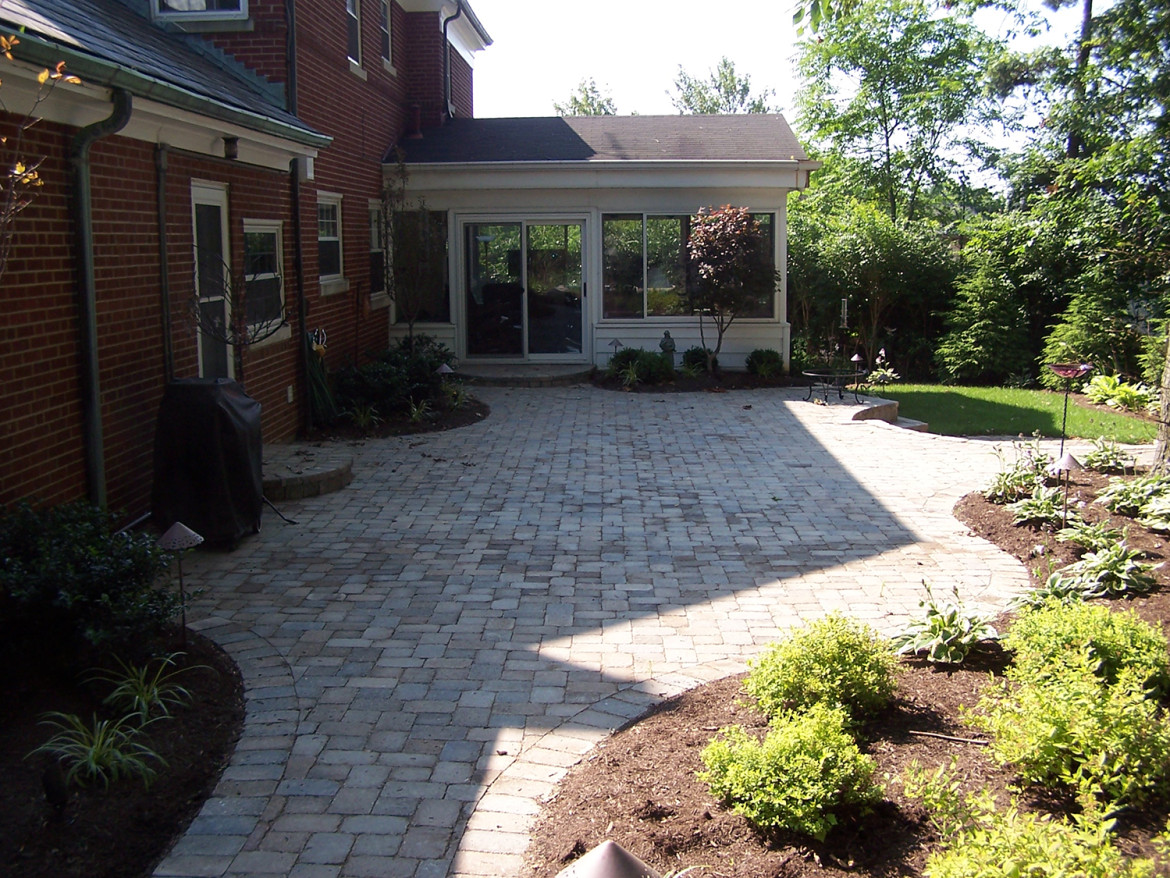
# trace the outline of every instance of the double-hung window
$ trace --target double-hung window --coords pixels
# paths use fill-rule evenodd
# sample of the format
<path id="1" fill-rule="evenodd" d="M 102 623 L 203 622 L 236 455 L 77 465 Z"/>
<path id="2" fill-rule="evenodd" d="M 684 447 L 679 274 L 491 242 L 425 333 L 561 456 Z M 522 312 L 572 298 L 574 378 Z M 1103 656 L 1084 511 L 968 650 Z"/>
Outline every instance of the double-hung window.
<path id="1" fill-rule="evenodd" d="M 285 301 L 282 272 L 283 256 L 282 227 L 279 221 L 255 220 L 244 219 L 243 224 L 244 256 L 245 312 L 250 337 L 258 342 L 272 337 L 285 326 Z"/>
<path id="2" fill-rule="evenodd" d="M 391 36 L 392 32 L 391 5 L 390 0 L 379 0 L 380 5 L 379 20 L 381 55 L 384 65 L 389 69 L 393 65 Z"/>
<path id="3" fill-rule="evenodd" d="M 347 51 L 349 59 L 356 65 L 360 66 L 362 62 L 361 53 L 361 27 L 360 0 L 345 0 L 346 8 L 347 38 Z"/>
<path id="4" fill-rule="evenodd" d="M 386 265 L 383 240 L 383 217 L 382 208 L 379 202 L 371 200 L 369 210 L 369 260 L 371 304 L 374 307 L 381 307 L 389 304 L 389 297 L 386 288 Z"/>
<path id="5" fill-rule="evenodd" d="M 323 293 L 339 292 L 345 289 L 342 240 L 342 199 L 340 195 L 318 192 L 318 271 Z"/>

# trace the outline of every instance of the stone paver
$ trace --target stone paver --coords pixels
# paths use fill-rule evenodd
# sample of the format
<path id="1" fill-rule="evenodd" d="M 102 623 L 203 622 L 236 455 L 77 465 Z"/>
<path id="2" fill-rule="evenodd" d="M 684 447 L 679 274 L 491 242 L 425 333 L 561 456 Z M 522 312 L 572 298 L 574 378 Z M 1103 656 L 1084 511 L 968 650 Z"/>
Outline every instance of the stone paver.
<path id="1" fill-rule="evenodd" d="M 205 589 L 188 617 L 234 656 L 246 678 L 247 720 L 239 746 L 213 797 L 155 874 L 164 878 L 282 875 L 482 878 L 516 874 L 539 804 L 572 764 L 612 731 L 663 698 L 743 668 L 746 660 L 792 627 L 839 609 L 891 632 L 917 611 L 924 581 L 958 591 L 971 608 L 996 612 L 1027 584 L 1022 566 L 964 530 L 949 513 L 959 496 L 982 486 L 999 467 L 992 444 L 907 432 L 876 421 L 851 422 L 856 406 L 806 404 L 799 390 L 680 395 L 627 394 L 570 386 L 535 389 L 478 388 L 493 414 L 481 424 L 455 431 L 367 442 L 352 448 L 354 481 L 342 492 L 282 504 L 293 525 L 267 515 L 263 531 L 231 553 L 193 555 L 184 565 L 188 587 Z"/>

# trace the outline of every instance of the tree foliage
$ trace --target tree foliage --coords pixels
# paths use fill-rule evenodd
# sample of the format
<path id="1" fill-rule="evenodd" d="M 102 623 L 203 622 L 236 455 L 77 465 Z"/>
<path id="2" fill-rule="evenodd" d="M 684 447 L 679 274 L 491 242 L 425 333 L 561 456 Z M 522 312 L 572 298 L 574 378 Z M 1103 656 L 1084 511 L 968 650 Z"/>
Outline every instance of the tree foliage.
<path id="1" fill-rule="evenodd" d="M 700 315 L 700 333 L 704 349 L 708 346 L 703 335 L 704 315 L 713 322 L 716 332 L 716 346 L 707 352 L 707 370 L 712 372 L 726 331 L 738 315 L 764 298 L 774 295 L 776 281 L 772 258 L 767 248 L 768 238 L 747 208 L 727 205 L 719 208 L 702 210 L 692 219 L 687 253 L 697 276 L 696 286 L 691 296 L 693 309 Z"/>
<path id="2" fill-rule="evenodd" d="M 920 212 L 920 200 L 925 190 L 948 183 L 967 184 L 964 177 L 979 152 L 971 131 L 992 125 L 998 117 L 998 106 L 987 95 L 981 83 L 982 72 L 1001 48 L 961 16 L 934 12 L 921 0 L 868 0 L 849 15 L 822 21 L 817 38 L 800 44 L 798 63 L 803 83 L 798 97 L 801 128 L 819 149 L 838 159 L 850 160 L 855 181 L 894 218 L 914 219 Z"/>
<path id="3" fill-rule="evenodd" d="M 581 80 L 575 90 L 564 104 L 554 102 L 554 108 L 558 116 L 588 116 L 617 115 L 616 105 L 611 95 L 602 93 L 596 82 L 593 78 Z"/>
<path id="4" fill-rule="evenodd" d="M 768 102 L 775 94 L 770 88 L 757 95 L 752 94 L 750 75 L 737 75 L 734 63 L 724 55 L 715 70 L 711 71 L 705 80 L 691 76 L 680 66 L 674 85 L 675 93 L 670 99 L 680 114 L 718 114 L 769 113 L 773 111 Z"/>

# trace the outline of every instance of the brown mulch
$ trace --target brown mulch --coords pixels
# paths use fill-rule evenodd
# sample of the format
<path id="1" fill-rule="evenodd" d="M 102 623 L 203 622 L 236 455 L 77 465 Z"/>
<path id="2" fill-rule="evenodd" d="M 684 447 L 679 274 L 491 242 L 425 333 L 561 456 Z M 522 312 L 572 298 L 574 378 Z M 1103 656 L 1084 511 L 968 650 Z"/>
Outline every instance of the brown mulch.
<path id="1" fill-rule="evenodd" d="M 703 768 L 699 754 L 720 728 L 735 724 L 762 734 L 767 724 L 741 690 L 741 676 L 720 680 L 672 698 L 603 743 L 567 775 L 540 815 L 528 853 L 524 878 L 550 878 L 604 840 L 613 840 L 663 874 L 700 866 L 693 874 L 715 878 L 814 877 L 886 878 L 922 875 L 928 853 L 939 842 L 919 804 L 905 799 L 898 779 L 913 761 L 931 768 L 954 761 L 965 790 L 987 790 L 1005 805 L 1012 794 L 1014 778 L 989 758 L 978 731 L 962 723 L 961 708 L 974 706 L 993 673 L 1001 672 L 1008 658 L 996 644 L 981 645 L 961 666 L 946 670 L 916 659 L 903 661 L 895 704 L 863 729 L 864 749 L 874 757 L 885 786 L 885 801 L 868 815 L 850 815 L 821 843 L 788 833 L 763 834 L 714 799 L 695 775 Z M 1076 551 L 1049 532 L 1013 526 L 1010 513 L 972 493 L 956 504 L 955 515 L 972 530 L 1025 562 L 1038 582 L 1051 569 L 1075 560 Z M 1169 803 L 1161 802 L 1121 817 L 1118 846 L 1130 856 L 1154 857 L 1151 837 L 1165 828 Z M 1170 570 L 1158 569 L 1159 589 L 1150 595 L 1119 603 L 1166 630 L 1170 616 Z M 1111 517 L 1103 507 L 1090 503 L 1108 477 L 1081 471 L 1069 482 L 1069 504 L 1091 521 Z M 1127 518 L 1112 516 L 1114 524 L 1128 529 L 1130 543 L 1160 563 L 1166 551 L 1166 538 L 1148 531 Z M 1068 816 L 1073 803 L 1049 796 L 1041 801 L 1027 793 L 1021 804 Z M 1010 614 L 996 621 L 1001 631 L 1010 624 Z"/>
<path id="2" fill-rule="evenodd" d="M 239 671 L 228 655 L 206 638 L 191 634 L 180 662 L 188 669 L 179 682 L 193 695 L 189 704 L 149 727 L 149 746 L 165 761 L 149 789 L 138 779 L 117 780 L 108 787 L 72 788 L 60 813 L 48 804 L 42 778 L 51 762 L 46 755 L 29 755 L 53 734 L 54 729 L 38 722 L 48 710 L 72 713 L 88 722 L 93 715 L 109 716 L 101 704 L 101 687 L 85 685 L 74 672 L 53 667 L 51 661 L 28 662 L 10 655 L 0 676 L 0 779 L 0 874 L 13 878 L 135 878 L 148 875 L 208 798 L 233 752 L 244 718 L 243 689 Z M 159 654 L 184 649 L 176 634 Z"/>

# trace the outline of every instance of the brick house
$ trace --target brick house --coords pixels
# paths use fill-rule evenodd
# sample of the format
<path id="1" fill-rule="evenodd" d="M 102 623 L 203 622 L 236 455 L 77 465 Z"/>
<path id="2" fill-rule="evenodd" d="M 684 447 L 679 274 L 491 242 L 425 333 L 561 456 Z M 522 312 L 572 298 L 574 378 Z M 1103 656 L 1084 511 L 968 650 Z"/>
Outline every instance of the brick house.
<path id="1" fill-rule="evenodd" d="M 305 330 L 326 330 L 332 366 L 388 344 L 391 308 L 382 288 L 371 212 L 382 187 L 382 156 L 402 132 L 473 114 L 471 58 L 491 41 L 464 0 L 48 0 L 0 1 L 0 33 L 20 35 L 13 63 L 0 63 L 0 131 L 13 147 L 17 122 L 32 110 L 42 121 L 24 133 L 20 156 L 41 160 L 38 197 L 15 221 L 10 260 L 0 286 L 0 503 L 31 497 L 48 504 L 86 497 L 134 518 L 149 509 L 155 420 L 167 381 L 187 377 L 235 377 L 261 405 L 265 441 L 290 440 L 306 421 Z M 62 60 L 83 84 L 58 86 L 38 105 L 37 72 Z M 272 333 L 249 346 L 229 347 L 223 339 L 246 326 Z M 243 316 L 231 313 L 231 289 L 248 293 Z"/>

